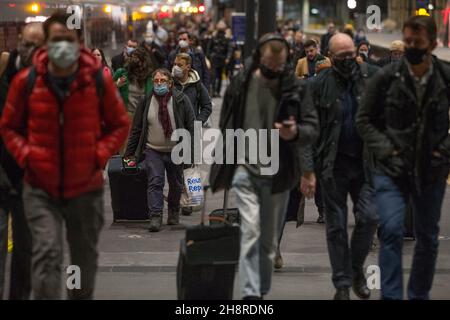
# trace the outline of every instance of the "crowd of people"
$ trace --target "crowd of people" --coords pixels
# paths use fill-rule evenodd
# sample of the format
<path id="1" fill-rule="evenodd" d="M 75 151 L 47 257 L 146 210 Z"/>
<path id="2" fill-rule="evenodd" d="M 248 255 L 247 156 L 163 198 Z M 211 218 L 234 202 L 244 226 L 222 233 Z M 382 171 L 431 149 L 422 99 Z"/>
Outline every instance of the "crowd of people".
<path id="1" fill-rule="evenodd" d="M 273 269 L 283 267 L 280 246 L 285 223 L 292 220 L 302 225 L 306 198 L 314 198 L 318 213 L 317 222 L 325 227 L 336 300 L 350 299 L 350 287 L 360 299 L 369 299 L 371 294 L 364 273 L 364 263 L 378 235 L 383 299 L 403 299 L 402 254 L 404 218 L 409 209 L 414 219 L 415 250 L 408 290 L 409 299 L 429 299 L 438 250 L 439 220 L 449 168 L 450 149 L 448 67 L 432 55 L 437 39 L 436 25 L 431 17 L 413 17 L 403 26 L 403 39 L 392 43 L 389 55 L 380 59 L 373 56 L 370 43 L 362 30 L 354 33 L 348 24 L 340 32 L 332 22 L 321 39 L 306 37 L 298 27 L 284 28 L 261 37 L 253 55 L 244 62 L 241 52 L 225 22 L 214 24 L 207 19 L 196 25 L 179 26 L 176 33 L 166 31 L 154 20 L 139 38 L 128 40 L 121 53 L 111 58 L 111 68 L 101 48 L 86 49 L 83 45 L 81 30 L 69 30 L 66 25 L 67 15 L 58 11 L 43 23 L 29 23 L 23 29 L 17 50 L 2 56 L 0 91 L 1 120 L 0 213 L 0 299 L 3 295 L 8 221 L 11 213 L 14 241 L 9 299 L 29 299 L 32 290 L 34 299 L 61 299 L 62 236 L 65 226 L 71 261 L 83 270 L 81 289 L 69 290 L 69 299 L 93 299 L 98 256 L 97 244 L 103 224 L 103 170 L 112 156 L 120 153 L 128 163 L 144 163 L 148 181 L 147 194 L 150 233 L 160 231 L 163 225 L 164 197 L 163 193 L 166 177 L 169 184 L 167 225 L 180 224 L 180 215 L 192 215 L 192 208 L 180 208 L 180 200 L 183 190 L 183 170 L 193 163 L 175 164 L 170 155 L 178 142 L 171 139 L 175 129 L 186 129 L 193 137 L 195 120 L 206 127 L 211 125 L 212 99 L 222 97 L 222 80 L 228 77 L 229 83 L 223 96 L 219 129 L 267 130 L 278 129 L 280 170 L 269 177 L 261 173 L 265 166 L 261 160 L 255 164 L 246 156 L 244 164 L 213 163 L 209 177 L 212 190 L 234 189 L 240 214 L 241 240 L 239 270 L 241 296 L 248 300 L 261 300 L 270 291 Z M 347 199 L 350 195 L 356 226 L 349 241 Z M 230 150 L 224 145 L 224 155 Z"/>

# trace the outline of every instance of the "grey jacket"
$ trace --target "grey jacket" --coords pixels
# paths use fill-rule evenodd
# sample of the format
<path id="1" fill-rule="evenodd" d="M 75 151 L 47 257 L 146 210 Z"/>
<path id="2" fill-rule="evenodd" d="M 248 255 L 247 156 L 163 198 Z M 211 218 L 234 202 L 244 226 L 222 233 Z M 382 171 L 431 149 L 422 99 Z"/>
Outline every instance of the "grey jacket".
<path id="1" fill-rule="evenodd" d="M 135 114 L 131 132 L 128 142 L 125 157 L 135 156 L 138 163 L 144 159 L 144 152 L 148 135 L 148 118 L 147 116 L 149 111 L 151 99 L 153 98 L 153 93 L 150 97 L 146 97 L 140 102 Z M 191 157 L 193 154 L 194 150 L 193 146 L 194 144 L 194 127 L 195 115 L 192 106 L 188 97 L 181 92 L 174 88 L 173 91 L 173 97 L 174 103 L 173 107 L 176 126 L 176 129 L 185 129 L 189 131 L 191 138 Z"/>

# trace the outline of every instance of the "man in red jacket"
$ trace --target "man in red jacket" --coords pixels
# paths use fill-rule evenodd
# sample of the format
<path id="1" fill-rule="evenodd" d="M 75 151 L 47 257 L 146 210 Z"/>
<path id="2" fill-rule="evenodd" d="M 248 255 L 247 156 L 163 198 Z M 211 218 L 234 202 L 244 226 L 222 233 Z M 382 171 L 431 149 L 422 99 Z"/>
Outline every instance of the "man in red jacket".
<path id="1" fill-rule="evenodd" d="M 31 230 L 33 245 L 32 272 L 32 286 L 35 299 L 60 299 L 63 256 L 62 230 L 65 223 L 72 264 L 78 266 L 81 274 L 79 287 L 74 280 L 75 289 L 67 288 L 70 299 L 92 299 L 93 295 L 98 254 L 97 244 L 103 221 L 103 169 L 111 155 L 116 153 L 125 140 L 129 130 L 129 119 L 110 75 L 100 74 L 102 90 L 98 87 L 100 64 L 81 44 L 81 30 L 68 30 L 66 22 L 69 16 L 64 13 L 56 13 L 43 24 L 47 46 L 35 53 L 32 69 L 25 69 L 16 76 L 9 91 L 1 122 L 1 132 L 7 148 L 25 172 L 23 197 L 25 205 L 25 213 Z M 36 76 L 32 89 L 28 90 L 32 73 Z"/>

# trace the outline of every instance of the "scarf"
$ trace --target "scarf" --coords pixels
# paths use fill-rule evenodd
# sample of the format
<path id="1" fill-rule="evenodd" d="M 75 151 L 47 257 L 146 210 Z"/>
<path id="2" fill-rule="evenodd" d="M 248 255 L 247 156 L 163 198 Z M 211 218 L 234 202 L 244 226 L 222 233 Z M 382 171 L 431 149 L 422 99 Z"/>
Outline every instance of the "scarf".
<path id="1" fill-rule="evenodd" d="M 169 139 L 170 139 L 173 132 L 172 124 L 170 118 L 170 116 L 168 108 L 168 103 L 172 97 L 172 93 L 170 90 L 166 95 L 162 96 L 154 95 L 156 98 L 158 102 L 159 106 L 159 112 L 158 117 L 161 124 L 163 128 L 165 137 Z"/>

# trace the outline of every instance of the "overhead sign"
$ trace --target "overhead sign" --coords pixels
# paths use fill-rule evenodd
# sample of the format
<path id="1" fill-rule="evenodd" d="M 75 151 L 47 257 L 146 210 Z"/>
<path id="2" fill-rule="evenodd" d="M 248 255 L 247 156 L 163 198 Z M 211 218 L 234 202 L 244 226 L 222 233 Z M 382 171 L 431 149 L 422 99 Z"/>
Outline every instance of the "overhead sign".
<path id="1" fill-rule="evenodd" d="M 232 16 L 232 27 L 233 39 L 238 45 L 242 45 L 245 43 L 246 31 L 246 14 L 244 13 L 233 13 Z"/>

